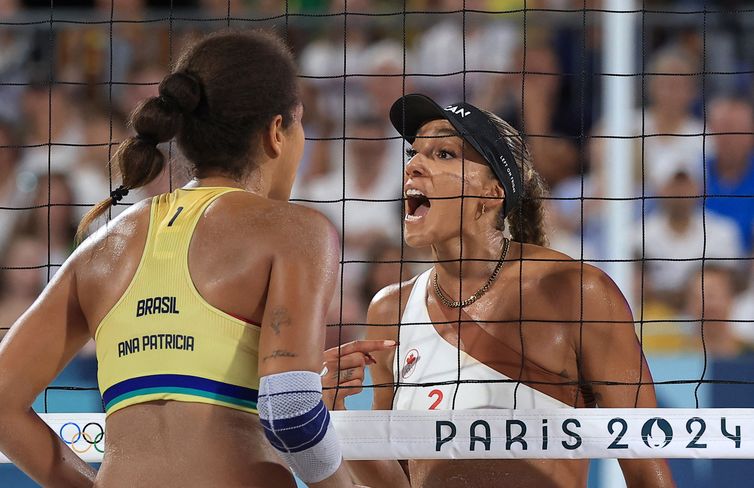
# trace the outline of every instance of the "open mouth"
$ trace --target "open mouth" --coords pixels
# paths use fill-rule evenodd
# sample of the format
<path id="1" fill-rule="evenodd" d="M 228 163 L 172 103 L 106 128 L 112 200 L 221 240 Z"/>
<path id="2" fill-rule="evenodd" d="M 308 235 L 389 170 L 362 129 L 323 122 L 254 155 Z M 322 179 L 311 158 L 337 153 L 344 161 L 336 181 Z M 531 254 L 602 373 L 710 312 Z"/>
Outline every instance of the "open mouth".
<path id="1" fill-rule="evenodd" d="M 409 189 L 405 191 L 406 203 L 406 212 L 405 221 L 418 221 L 427 215 L 431 206 L 431 202 L 421 191 L 414 189 Z"/>

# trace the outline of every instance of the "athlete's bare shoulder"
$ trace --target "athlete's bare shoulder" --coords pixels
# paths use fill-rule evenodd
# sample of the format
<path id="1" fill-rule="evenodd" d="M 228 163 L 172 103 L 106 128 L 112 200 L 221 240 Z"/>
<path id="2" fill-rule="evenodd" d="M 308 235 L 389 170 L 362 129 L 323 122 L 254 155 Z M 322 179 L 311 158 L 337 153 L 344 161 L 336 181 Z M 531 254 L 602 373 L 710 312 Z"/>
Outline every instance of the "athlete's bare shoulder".
<path id="1" fill-rule="evenodd" d="M 273 202 L 277 207 L 271 224 L 280 244 L 279 251 L 287 253 L 293 253 L 317 266 L 322 265 L 323 258 L 334 265 L 340 260 L 340 238 L 337 229 L 323 214 L 316 210 L 296 204 L 285 202 Z"/>
<path id="2" fill-rule="evenodd" d="M 132 243 L 141 237 L 145 239 L 149 224 L 151 199 L 147 198 L 132 205 L 126 210 L 111 220 L 106 221 L 79 245 L 71 257 L 72 262 L 87 270 L 91 267 L 99 270 L 98 266 L 104 265 L 104 269 L 111 269 L 114 262 L 118 262 L 125 258 L 126 254 L 134 250 Z"/>
<path id="3" fill-rule="evenodd" d="M 389 324 L 394 325 L 398 323 L 400 315 L 402 315 L 414 285 L 418 277 L 418 275 L 406 281 L 389 285 L 380 290 L 373 298 L 369 306 L 368 313 L 368 322 L 371 324 Z"/>
<path id="4" fill-rule="evenodd" d="M 565 254 L 549 248 L 525 244 L 523 248 L 524 269 L 523 274 L 525 290 L 529 296 L 537 296 L 543 298 L 560 317 L 577 320 L 586 318 L 584 313 L 604 314 L 606 310 L 627 307 L 626 301 L 619 289 L 608 275 L 598 267 L 572 258 Z"/>
<path id="5" fill-rule="evenodd" d="M 406 281 L 389 285 L 380 290 L 373 298 L 369 306 L 367 314 L 367 323 L 371 326 L 367 327 L 366 339 L 373 340 L 396 340 L 399 334 L 399 323 L 414 285 L 418 277 L 418 275 Z M 394 358 L 395 350 L 391 350 L 375 352 L 373 356 L 378 363 L 379 369 L 373 371 L 373 376 L 376 380 L 384 375 L 383 381 L 388 381 L 391 377 L 391 365 Z M 382 398 L 385 403 L 374 403 L 383 406 L 379 408 L 389 408 L 390 401 L 380 393 L 378 388 L 375 399 Z"/>
<path id="6" fill-rule="evenodd" d="M 336 228 L 323 214 L 313 209 L 293 203 L 267 199 L 248 192 L 233 192 L 214 202 L 205 212 L 205 220 L 216 222 L 209 227 L 221 226 L 245 243 L 254 242 L 261 246 L 267 245 L 273 254 L 294 252 L 303 253 L 302 257 L 317 257 L 324 253 L 339 253 L 339 238 Z"/>
<path id="7" fill-rule="evenodd" d="M 531 304 L 534 297 L 540 297 L 543 305 L 557 314 L 560 318 L 580 319 L 585 305 L 591 305 L 591 311 L 602 301 L 614 302 L 622 306 L 625 304 L 625 299 L 619 289 L 606 273 L 596 266 L 582 262 L 554 249 L 528 244 L 521 244 L 521 251 L 523 259 L 522 272 L 523 288 Z M 516 268 L 514 259 L 511 268 Z"/>

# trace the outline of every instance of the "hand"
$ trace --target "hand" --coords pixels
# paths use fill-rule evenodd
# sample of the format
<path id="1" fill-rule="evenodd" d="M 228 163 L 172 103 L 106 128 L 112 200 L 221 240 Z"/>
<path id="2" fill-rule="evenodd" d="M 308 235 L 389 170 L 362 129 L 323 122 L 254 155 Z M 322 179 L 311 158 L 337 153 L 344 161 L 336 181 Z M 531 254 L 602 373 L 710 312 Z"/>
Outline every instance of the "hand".
<path id="1" fill-rule="evenodd" d="M 344 400 L 348 396 L 360 393 L 362 389 L 365 370 L 365 366 L 377 363 L 370 353 L 390 349 L 396 345 L 395 341 L 389 340 L 356 340 L 325 351 L 324 356 L 325 361 L 322 375 L 323 399 L 328 408 L 335 410 L 345 410 Z"/>

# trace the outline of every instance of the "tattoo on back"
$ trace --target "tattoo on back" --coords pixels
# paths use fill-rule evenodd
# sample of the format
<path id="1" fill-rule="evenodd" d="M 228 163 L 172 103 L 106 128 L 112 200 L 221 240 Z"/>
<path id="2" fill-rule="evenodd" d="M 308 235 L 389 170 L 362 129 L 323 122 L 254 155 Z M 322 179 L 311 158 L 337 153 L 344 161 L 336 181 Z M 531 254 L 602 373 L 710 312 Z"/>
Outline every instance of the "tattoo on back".
<path id="1" fill-rule="evenodd" d="M 299 356 L 292 352 L 284 350 L 276 349 L 271 352 L 271 354 L 263 358 L 263 362 L 269 359 L 280 358 L 286 357 L 287 358 L 293 358 Z"/>

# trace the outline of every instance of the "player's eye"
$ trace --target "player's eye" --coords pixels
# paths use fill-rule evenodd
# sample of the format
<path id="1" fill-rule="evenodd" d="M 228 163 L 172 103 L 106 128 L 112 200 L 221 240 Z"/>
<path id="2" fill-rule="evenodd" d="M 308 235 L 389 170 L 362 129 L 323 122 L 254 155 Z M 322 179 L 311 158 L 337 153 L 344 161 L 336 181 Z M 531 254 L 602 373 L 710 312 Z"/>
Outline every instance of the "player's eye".
<path id="1" fill-rule="evenodd" d="M 417 153 L 417 152 L 415 149 L 411 148 L 406 148 L 405 153 L 406 157 L 409 159 L 413 158 Z"/>
<path id="2" fill-rule="evenodd" d="M 442 149 L 436 152 L 437 156 L 440 159 L 451 159 L 455 158 L 455 154 L 451 151 L 445 150 L 446 149 Z"/>

